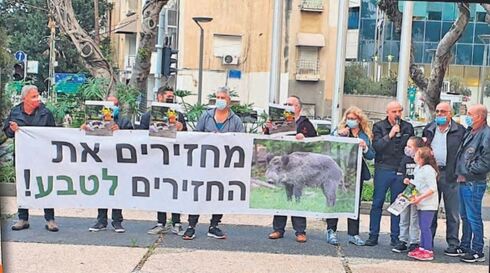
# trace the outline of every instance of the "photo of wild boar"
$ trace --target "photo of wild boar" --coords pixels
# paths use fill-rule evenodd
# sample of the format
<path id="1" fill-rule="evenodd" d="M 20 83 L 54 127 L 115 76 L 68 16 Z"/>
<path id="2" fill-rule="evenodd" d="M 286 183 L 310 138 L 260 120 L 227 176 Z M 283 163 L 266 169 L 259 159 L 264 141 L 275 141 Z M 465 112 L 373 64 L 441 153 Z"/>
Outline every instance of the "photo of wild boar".
<path id="1" fill-rule="evenodd" d="M 360 186 L 358 176 L 358 164 L 359 148 L 358 144 L 344 141 L 340 137 L 338 141 L 319 140 L 311 142 L 277 139 L 255 139 L 251 173 L 250 208 L 255 209 L 271 209 L 279 212 L 292 210 L 314 213 L 354 213 L 356 205 L 356 187 Z"/>
<path id="2" fill-rule="evenodd" d="M 287 200 L 291 201 L 294 194 L 296 203 L 300 201 L 304 187 L 319 187 L 322 191 L 326 199 L 327 206 L 334 206 L 336 201 L 336 192 L 340 185 L 343 185 L 343 174 L 342 170 L 334 160 L 330 156 L 321 154 L 305 152 L 293 152 L 293 153 L 280 156 L 269 157 L 265 174 L 267 178 L 267 182 L 271 184 L 284 186 L 286 190 Z"/>

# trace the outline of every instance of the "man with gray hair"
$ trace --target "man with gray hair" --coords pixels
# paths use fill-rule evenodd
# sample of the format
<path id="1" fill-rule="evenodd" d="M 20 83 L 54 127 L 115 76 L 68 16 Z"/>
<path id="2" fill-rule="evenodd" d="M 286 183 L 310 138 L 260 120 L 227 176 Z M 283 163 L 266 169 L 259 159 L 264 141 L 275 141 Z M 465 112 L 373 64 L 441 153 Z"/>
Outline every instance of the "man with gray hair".
<path id="1" fill-rule="evenodd" d="M 56 126 L 53 115 L 45 106 L 41 101 L 37 87 L 33 85 L 27 85 L 22 88 L 21 95 L 22 102 L 14 107 L 12 109 L 2 128 L 6 136 L 10 138 L 14 138 L 16 133 L 19 129 L 19 127 L 26 126 L 40 126 L 52 127 Z M 12 226 L 12 230 L 21 230 L 29 228 L 28 217 L 29 217 L 28 209 L 18 208 L 18 214 L 19 220 Z M 48 230 L 54 232 L 58 231 L 58 227 L 54 219 L 54 209 L 50 208 L 46 208 L 44 211 L 44 216 L 47 223 L 45 227 Z"/>

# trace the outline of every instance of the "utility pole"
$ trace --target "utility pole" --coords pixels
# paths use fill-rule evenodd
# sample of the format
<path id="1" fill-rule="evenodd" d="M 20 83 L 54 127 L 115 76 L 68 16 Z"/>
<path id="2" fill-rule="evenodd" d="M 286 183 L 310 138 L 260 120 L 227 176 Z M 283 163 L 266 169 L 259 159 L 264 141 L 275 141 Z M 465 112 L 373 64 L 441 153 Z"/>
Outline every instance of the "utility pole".
<path id="1" fill-rule="evenodd" d="M 274 6 L 272 30 L 271 58 L 270 68 L 269 87 L 269 103 L 279 103 L 280 92 L 281 58 L 281 53 L 282 23 L 282 11 L 283 13 L 282 4 L 283 0 L 274 0 Z"/>
<path id="2" fill-rule="evenodd" d="M 401 104 L 404 109 L 406 109 L 409 70 L 410 60 L 411 45 L 412 25 L 412 21 L 414 2 L 410 1 L 406 1 L 404 4 L 403 14 L 401 35 L 400 44 L 400 52 L 398 73 L 397 86 L 397 95 L 396 100 Z"/>
<path id="3" fill-rule="evenodd" d="M 153 88 L 154 98 L 151 99 L 156 99 L 156 94 L 159 88 L 161 87 L 162 83 L 162 60 L 164 43 L 164 37 L 166 36 L 165 29 L 166 24 L 165 23 L 165 12 L 166 8 L 164 6 L 159 13 L 159 17 L 157 43 L 155 46 L 157 50 L 157 54 L 155 68 L 155 76 L 154 74 L 155 79 L 154 90 Z"/>
<path id="4" fill-rule="evenodd" d="M 99 5 L 98 0 L 94 0 L 94 30 L 95 34 L 94 41 L 98 46 L 100 42 L 100 38 L 99 19 Z M 110 26 L 109 27 L 110 29 Z"/>

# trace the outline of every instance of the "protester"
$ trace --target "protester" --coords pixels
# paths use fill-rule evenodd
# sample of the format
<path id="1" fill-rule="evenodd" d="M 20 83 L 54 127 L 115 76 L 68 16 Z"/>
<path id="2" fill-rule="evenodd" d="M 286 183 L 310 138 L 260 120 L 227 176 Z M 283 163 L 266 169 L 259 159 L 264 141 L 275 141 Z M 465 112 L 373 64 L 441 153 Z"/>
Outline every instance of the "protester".
<path id="1" fill-rule="evenodd" d="M 362 148 L 363 156 L 359 190 L 357 194 L 361 196 L 364 181 L 371 179 L 371 174 L 365 160 L 372 160 L 375 156 L 374 151 L 371 145 L 372 132 L 369 126 L 367 116 L 357 107 L 353 106 L 347 109 L 338 127 L 337 134 L 338 136 L 359 138 L 360 140 L 359 146 Z M 348 229 L 349 243 L 359 246 L 363 246 L 365 243 L 359 235 L 359 223 L 360 219 L 358 212 L 358 217 L 356 220 L 348 218 Z M 327 230 L 326 239 L 329 244 L 338 245 L 337 232 L 336 234 L 337 228 L 338 218 L 327 219 Z M 358 205 L 360 208 L 360 199 Z"/>
<path id="2" fill-rule="evenodd" d="M 109 96 L 106 100 L 114 102 L 113 112 L 114 124 L 110 129 L 114 131 L 121 129 L 133 129 L 133 126 L 130 121 L 126 118 L 119 115 L 119 103 L 118 99 L 114 96 Z M 97 222 L 93 226 L 88 229 L 92 232 L 97 232 L 106 229 L 108 222 L 108 208 L 99 208 L 98 211 Z M 112 209 L 112 225 L 116 233 L 123 233 L 126 231 L 122 225 L 123 217 L 122 213 L 122 209 Z M 82 129 L 87 130 L 86 124 L 82 124 Z"/>
<path id="3" fill-rule="evenodd" d="M 312 123 L 305 116 L 301 116 L 302 103 L 299 97 L 295 96 L 292 96 L 287 99 L 286 105 L 293 107 L 296 126 L 296 134 L 295 136 L 297 140 L 301 140 L 307 137 L 314 137 L 318 135 Z M 305 230 L 306 228 L 306 217 L 291 216 L 292 225 L 295 232 L 297 242 L 302 243 L 306 242 L 307 238 Z M 279 215 L 275 215 L 273 219 L 273 232 L 268 235 L 268 239 L 278 239 L 283 238 L 286 224 L 287 220 L 287 216 Z M 265 130 L 264 133 L 268 135 L 268 128 L 272 125 L 269 121 Z"/>
<path id="4" fill-rule="evenodd" d="M 415 154 L 414 159 L 417 165 L 414 171 L 414 179 L 405 178 L 403 183 L 408 184 L 412 183 L 417 191 L 417 194 L 411 199 L 411 203 L 417 205 L 418 215 L 418 219 L 420 230 L 420 246 L 414 249 L 408 253 L 408 256 L 418 260 L 434 260 L 432 234 L 431 227 L 432 221 L 439 204 L 437 193 L 437 175 L 438 177 L 437 165 L 431 149 L 427 147 L 421 147 Z"/>
<path id="5" fill-rule="evenodd" d="M 216 108 L 205 111 L 201 116 L 196 126 L 195 131 L 204 132 L 224 133 L 229 132 L 245 132 L 245 129 L 241 120 L 230 108 L 230 92 L 228 87 L 221 87 L 216 93 Z M 221 221 L 223 214 L 213 214 L 210 223 L 207 236 L 219 239 L 226 239 L 226 234 L 217 226 Z M 189 215 L 188 222 L 189 220 L 189 225 L 183 236 L 183 240 L 191 240 L 195 238 L 195 228 L 198 222 L 199 215 Z"/>
<path id="6" fill-rule="evenodd" d="M 460 184 L 460 212 L 462 223 L 462 236 L 460 246 L 465 255 L 460 259 L 465 262 L 485 262 L 483 250 L 484 244 L 484 234 L 482 218 L 482 200 L 487 187 L 486 180 L 487 175 L 490 171 L 490 128 L 487 124 L 487 120 L 488 110 L 484 105 L 478 104 L 468 108 L 468 115 L 465 120 L 468 127 L 464 136 L 456 157 L 456 170 L 457 180 Z"/>
<path id="7" fill-rule="evenodd" d="M 419 247 L 420 230 L 419 226 L 417 209 L 416 205 L 412 204 L 401 212 L 400 217 L 400 233 L 399 238 L 400 242 L 392 250 L 393 252 L 400 253 L 407 251 L 411 251 Z M 416 164 L 414 160 L 414 157 L 419 148 L 424 147 L 425 143 L 423 139 L 419 137 L 413 136 L 407 141 L 407 145 L 404 150 L 405 155 L 403 157 L 399 168 L 396 174 L 402 177 L 402 179 L 408 178 L 409 179 L 414 179 L 413 175 Z"/>
<path id="8" fill-rule="evenodd" d="M 157 224 L 151 229 L 146 233 L 153 235 L 166 233 L 170 230 L 175 234 L 182 236 L 184 232 L 181 222 L 181 215 L 178 213 L 172 213 L 172 223 L 170 226 L 166 226 L 167 218 L 167 213 L 159 211 L 157 214 Z M 160 87 L 157 92 L 157 101 L 163 103 L 174 103 L 175 98 L 173 89 L 170 87 Z M 151 115 L 151 111 L 147 111 L 141 118 L 139 129 L 149 130 Z M 187 131 L 187 128 L 185 118 L 182 113 L 178 112 L 178 116 L 176 126 L 177 131 Z"/>
<path id="9" fill-rule="evenodd" d="M 452 119 L 452 112 L 451 105 L 445 101 L 437 105 L 435 110 L 436 116 L 434 121 L 430 123 L 424 128 L 423 135 L 427 140 L 427 144 L 432 148 L 439 171 L 439 178 L 437 182 L 439 202 L 441 199 L 441 194 L 444 201 L 446 224 L 446 241 L 448 246 L 443 253 L 449 256 L 459 256 L 463 253 L 459 246 L 459 227 L 460 223 L 459 216 L 459 185 L 456 181 L 457 177 L 455 174 L 456 160 L 456 152 L 464 135 L 465 130 L 463 126 L 459 124 Z M 437 210 L 431 227 L 432 231 L 432 238 L 435 237 L 437 226 Z"/>
<path id="10" fill-rule="evenodd" d="M 387 190 L 390 189 L 392 203 L 403 190 L 404 186 L 403 181 L 396 173 L 402 159 L 404 148 L 409 138 L 414 135 L 414 130 L 411 124 L 401 119 L 403 110 L 402 106 L 396 101 L 392 101 L 386 106 L 387 118 L 374 124 L 373 129 L 373 145 L 375 152 L 375 165 L 374 186 L 373 201 L 370 216 L 370 233 L 365 245 L 374 246 L 378 244 L 378 240 L 383 206 Z M 391 245 L 394 246 L 399 243 L 399 217 L 392 214 L 390 230 L 391 232 Z"/>
<path id="11" fill-rule="evenodd" d="M 6 136 L 10 138 L 14 138 L 16 132 L 24 126 L 32 126 L 55 127 L 56 125 L 53 115 L 45 106 L 41 101 L 37 87 L 33 85 L 25 85 L 21 91 L 21 98 L 22 102 L 11 109 L 11 111 L 3 126 L 3 130 Z M 29 215 L 28 209 L 18 208 L 18 216 L 19 220 L 12 226 L 12 230 L 21 230 L 26 229 L 30 226 L 28 221 Z M 57 232 L 59 228 L 54 218 L 54 209 L 50 208 L 44 208 L 44 217 L 47 222 L 45 227 L 48 231 Z"/>

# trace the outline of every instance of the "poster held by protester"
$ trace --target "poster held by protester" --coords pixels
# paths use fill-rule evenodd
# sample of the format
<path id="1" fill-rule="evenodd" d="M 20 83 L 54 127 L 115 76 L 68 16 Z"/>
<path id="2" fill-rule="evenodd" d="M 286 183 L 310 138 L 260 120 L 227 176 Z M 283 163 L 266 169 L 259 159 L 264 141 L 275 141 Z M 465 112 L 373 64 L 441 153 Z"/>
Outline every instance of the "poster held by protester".
<path id="1" fill-rule="evenodd" d="M 281 105 L 277 104 L 269 104 L 269 121 L 271 122 L 271 126 L 269 129 L 269 134 L 272 134 L 288 132 L 293 132 L 296 130 L 296 126 L 294 116 L 294 110 L 292 106 Z"/>
<path id="2" fill-rule="evenodd" d="M 178 104 L 153 102 L 151 106 L 151 118 L 149 130 L 149 134 L 150 136 L 171 138 L 175 138 L 177 130 L 176 126 L 178 119 L 178 115 L 180 111 L 180 107 Z"/>
<path id="3" fill-rule="evenodd" d="M 113 113 L 114 103 L 111 101 L 85 101 L 86 127 L 86 134 L 96 136 L 112 136 L 113 132 L 111 128 L 114 124 L 114 117 Z"/>

